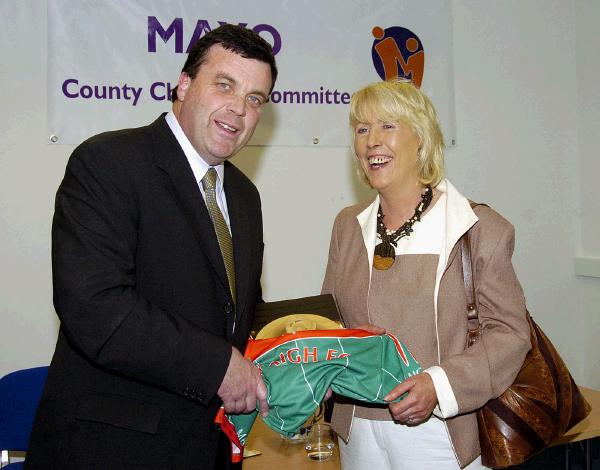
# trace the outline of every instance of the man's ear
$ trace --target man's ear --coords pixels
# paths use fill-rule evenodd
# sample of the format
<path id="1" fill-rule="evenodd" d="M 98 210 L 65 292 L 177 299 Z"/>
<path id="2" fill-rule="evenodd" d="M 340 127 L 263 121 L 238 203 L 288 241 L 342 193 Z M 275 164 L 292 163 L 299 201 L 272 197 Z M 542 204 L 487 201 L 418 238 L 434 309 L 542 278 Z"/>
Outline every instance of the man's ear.
<path id="1" fill-rule="evenodd" d="M 186 72 L 181 72 L 178 82 L 177 89 L 177 99 L 180 101 L 184 101 L 186 93 L 191 83 L 191 79 Z"/>

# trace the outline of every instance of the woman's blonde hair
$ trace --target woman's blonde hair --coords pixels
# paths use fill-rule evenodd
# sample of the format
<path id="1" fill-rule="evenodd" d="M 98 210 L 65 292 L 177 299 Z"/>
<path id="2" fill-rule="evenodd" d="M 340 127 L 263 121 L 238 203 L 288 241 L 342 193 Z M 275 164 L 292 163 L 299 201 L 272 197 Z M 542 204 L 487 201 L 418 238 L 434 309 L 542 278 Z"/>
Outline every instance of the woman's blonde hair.
<path id="1" fill-rule="evenodd" d="M 349 123 L 352 130 L 359 123 L 367 123 L 375 119 L 383 121 L 400 122 L 408 126 L 417 134 L 421 141 L 417 159 L 419 180 L 424 185 L 436 186 L 444 176 L 444 139 L 435 109 L 429 98 L 411 82 L 406 80 L 397 79 L 388 81 L 377 82 L 363 87 L 352 95 L 350 105 Z"/>

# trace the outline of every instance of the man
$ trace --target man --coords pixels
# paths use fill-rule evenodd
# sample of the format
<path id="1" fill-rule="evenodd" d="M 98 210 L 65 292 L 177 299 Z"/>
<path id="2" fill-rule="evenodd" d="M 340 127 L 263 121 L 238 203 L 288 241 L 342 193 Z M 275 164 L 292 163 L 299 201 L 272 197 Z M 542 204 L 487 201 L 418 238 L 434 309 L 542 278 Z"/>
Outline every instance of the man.
<path id="1" fill-rule="evenodd" d="M 255 304 L 259 301 L 263 250 L 260 199 L 255 186 L 227 160 L 249 142 L 276 79 L 277 69 L 270 45 L 251 30 L 226 24 L 203 36 L 189 53 L 173 97 L 173 110 L 148 126 L 97 135 L 82 144 L 73 152 L 57 195 L 52 235 L 54 302 L 61 324 L 57 345 L 34 426 L 26 468 L 178 468 L 227 468 L 230 444 L 212 421 L 221 403 L 230 414 L 254 410 L 258 399 L 261 412 L 267 413 L 266 390 L 258 369 L 242 356 L 250 330 Z"/>

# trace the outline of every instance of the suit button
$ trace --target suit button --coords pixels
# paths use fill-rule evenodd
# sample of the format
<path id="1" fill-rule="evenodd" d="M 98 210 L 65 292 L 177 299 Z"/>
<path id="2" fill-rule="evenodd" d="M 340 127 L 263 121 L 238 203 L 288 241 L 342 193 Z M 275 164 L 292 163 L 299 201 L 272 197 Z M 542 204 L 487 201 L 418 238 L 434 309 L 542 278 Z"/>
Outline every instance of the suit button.
<path id="1" fill-rule="evenodd" d="M 232 303 L 229 302 L 225 304 L 224 309 L 225 314 L 229 315 L 230 314 L 231 314 L 233 310 L 233 306 Z"/>

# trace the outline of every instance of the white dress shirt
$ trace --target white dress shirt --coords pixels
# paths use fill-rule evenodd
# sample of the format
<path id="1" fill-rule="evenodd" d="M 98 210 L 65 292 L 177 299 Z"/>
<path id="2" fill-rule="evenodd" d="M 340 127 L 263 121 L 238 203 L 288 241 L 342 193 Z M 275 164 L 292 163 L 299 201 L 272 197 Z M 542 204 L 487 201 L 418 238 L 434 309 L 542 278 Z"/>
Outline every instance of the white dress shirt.
<path id="1" fill-rule="evenodd" d="M 205 202 L 206 200 L 205 193 L 202 184 L 202 180 L 208 170 L 211 166 L 207 163 L 195 149 L 185 134 L 172 111 L 169 111 L 165 117 L 167 123 L 184 151 Z M 224 165 L 220 164 L 213 167 L 217 171 L 216 192 L 216 200 L 231 234 L 231 226 L 228 211 L 226 197 L 224 191 Z"/>

